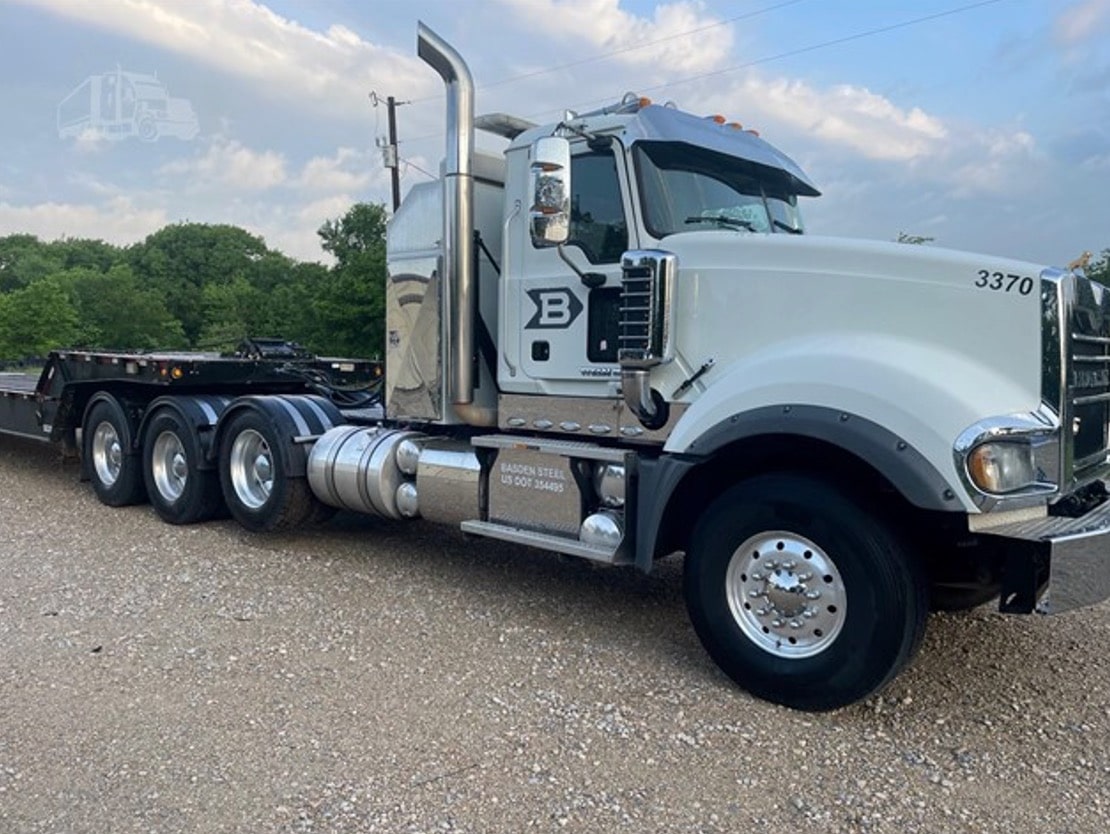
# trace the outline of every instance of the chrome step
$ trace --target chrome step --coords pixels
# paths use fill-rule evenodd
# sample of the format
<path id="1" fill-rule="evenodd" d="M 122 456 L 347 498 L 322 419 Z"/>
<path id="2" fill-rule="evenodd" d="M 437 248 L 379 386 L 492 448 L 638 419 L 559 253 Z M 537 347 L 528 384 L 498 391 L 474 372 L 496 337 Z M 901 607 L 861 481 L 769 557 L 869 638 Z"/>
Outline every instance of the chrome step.
<path id="1" fill-rule="evenodd" d="M 485 537 L 579 557 L 606 564 L 630 564 L 632 560 L 622 556 L 620 549 L 610 550 L 563 537 L 494 523 L 473 520 L 462 522 L 461 528 L 464 533 Z"/>
<path id="2" fill-rule="evenodd" d="M 478 447 L 507 449 L 528 450 L 570 458 L 588 459 L 619 463 L 625 463 L 627 450 L 606 447 L 584 442 L 564 440 L 542 439 L 509 435 L 481 435 L 471 439 L 472 445 Z"/>

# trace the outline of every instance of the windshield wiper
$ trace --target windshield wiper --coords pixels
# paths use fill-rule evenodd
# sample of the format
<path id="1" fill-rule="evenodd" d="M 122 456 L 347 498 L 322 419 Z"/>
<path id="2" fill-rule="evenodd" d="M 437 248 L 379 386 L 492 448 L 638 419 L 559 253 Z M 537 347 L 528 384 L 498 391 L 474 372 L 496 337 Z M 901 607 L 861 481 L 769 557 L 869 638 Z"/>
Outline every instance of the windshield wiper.
<path id="1" fill-rule="evenodd" d="M 777 219 L 773 219 L 772 222 L 775 227 L 783 230 L 791 234 L 804 234 L 803 230 L 790 226 Z"/>
<path id="2" fill-rule="evenodd" d="M 720 226 L 726 226 L 736 228 L 742 228 L 753 232 L 757 231 L 755 227 L 750 221 L 726 215 L 719 214 L 713 215 L 693 216 L 686 218 L 685 223 L 689 224 L 694 223 L 713 223 Z"/>

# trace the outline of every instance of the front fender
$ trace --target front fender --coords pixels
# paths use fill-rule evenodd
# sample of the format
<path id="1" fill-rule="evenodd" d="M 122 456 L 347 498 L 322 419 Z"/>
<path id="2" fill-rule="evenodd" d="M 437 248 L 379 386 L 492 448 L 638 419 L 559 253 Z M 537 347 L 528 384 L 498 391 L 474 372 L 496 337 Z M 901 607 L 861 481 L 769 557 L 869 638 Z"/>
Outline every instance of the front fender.
<path id="1" fill-rule="evenodd" d="M 1033 412 L 1040 404 L 1040 393 L 1001 376 L 985 364 L 940 345 L 906 341 L 883 335 L 824 334 L 824 338 L 780 343 L 726 369 L 688 408 L 665 443 L 666 453 L 704 456 L 732 440 L 759 434 L 802 434 L 831 442 L 861 457 L 885 475 L 914 504 L 931 509 L 979 511 L 965 489 L 953 455 L 953 443 L 963 430 L 987 416 Z"/>

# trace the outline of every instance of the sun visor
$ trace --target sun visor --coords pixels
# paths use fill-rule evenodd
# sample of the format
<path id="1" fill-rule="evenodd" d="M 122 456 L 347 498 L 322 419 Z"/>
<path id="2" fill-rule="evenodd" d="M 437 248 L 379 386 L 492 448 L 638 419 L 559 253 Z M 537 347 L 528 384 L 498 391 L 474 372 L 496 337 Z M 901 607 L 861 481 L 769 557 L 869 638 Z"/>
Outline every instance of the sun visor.
<path id="1" fill-rule="evenodd" d="M 624 131 L 624 141 L 629 145 L 638 141 L 659 141 L 682 142 L 744 159 L 757 165 L 765 166 L 786 174 L 798 196 L 820 197 L 820 192 L 797 164 L 787 156 L 754 134 L 729 124 L 722 124 L 710 117 L 699 117 L 668 107 L 649 105 L 639 110 L 635 118 L 628 122 Z"/>

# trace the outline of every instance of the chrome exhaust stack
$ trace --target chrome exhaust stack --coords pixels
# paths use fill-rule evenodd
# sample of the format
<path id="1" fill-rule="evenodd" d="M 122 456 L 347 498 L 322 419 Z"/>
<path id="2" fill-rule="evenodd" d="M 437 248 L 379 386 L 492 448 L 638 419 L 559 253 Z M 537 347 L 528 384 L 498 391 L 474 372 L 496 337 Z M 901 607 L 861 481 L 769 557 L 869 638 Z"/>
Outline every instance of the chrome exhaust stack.
<path id="1" fill-rule="evenodd" d="M 445 322 L 445 340 L 448 346 L 449 393 L 459 415 L 465 419 L 474 398 L 475 380 L 475 324 L 477 314 L 477 279 L 474 268 L 473 236 L 474 232 L 472 158 L 474 139 L 474 84 L 466 63 L 454 48 L 424 24 L 418 23 L 418 56 L 441 75 L 446 88 L 446 149 L 444 169 L 443 285 L 448 299 L 449 313 Z"/>

